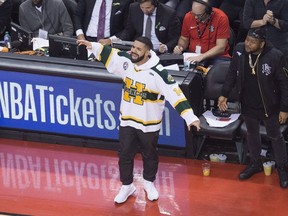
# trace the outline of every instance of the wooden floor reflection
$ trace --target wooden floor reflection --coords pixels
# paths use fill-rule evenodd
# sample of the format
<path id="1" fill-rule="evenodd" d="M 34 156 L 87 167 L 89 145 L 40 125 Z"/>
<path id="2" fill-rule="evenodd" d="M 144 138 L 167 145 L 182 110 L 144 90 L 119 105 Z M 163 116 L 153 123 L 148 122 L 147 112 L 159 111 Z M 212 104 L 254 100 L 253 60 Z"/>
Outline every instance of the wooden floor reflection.
<path id="1" fill-rule="evenodd" d="M 288 189 L 284 190 L 279 187 L 278 177 L 275 171 L 270 177 L 261 173 L 246 181 L 239 181 L 237 177 L 239 172 L 243 169 L 243 165 L 212 163 L 210 177 L 202 177 L 201 165 L 203 161 L 179 158 L 165 157 L 160 157 L 159 172 L 155 184 L 159 191 L 160 197 L 157 202 L 150 202 L 145 196 L 143 186 L 141 157 L 138 155 L 135 162 L 135 185 L 137 190 L 134 196 L 129 198 L 125 204 L 114 204 L 113 200 L 120 187 L 117 152 L 104 150 L 14 140 L 0 139 L 0 212 L 6 215 L 65 216 L 103 216 L 137 216 L 147 215 L 151 216 L 164 215 L 178 216 L 182 215 L 211 216 L 223 215 L 236 216 L 264 215 L 275 216 L 288 215 Z"/>

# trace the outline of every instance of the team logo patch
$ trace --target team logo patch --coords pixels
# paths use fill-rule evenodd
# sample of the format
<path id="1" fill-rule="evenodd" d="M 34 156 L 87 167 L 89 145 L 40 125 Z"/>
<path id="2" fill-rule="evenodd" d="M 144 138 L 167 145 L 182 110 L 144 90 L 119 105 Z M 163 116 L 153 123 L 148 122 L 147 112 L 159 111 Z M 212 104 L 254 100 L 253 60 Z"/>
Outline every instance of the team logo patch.
<path id="1" fill-rule="evenodd" d="M 262 73 L 266 75 L 267 77 L 270 73 L 271 75 L 271 67 L 267 64 L 263 64 L 262 67 Z"/>
<path id="2" fill-rule="evenodd" d="M 128 62 L 124 62 L 123 65 L 123 69 L 126 70 L 127 70 L 128 66 Z"/>
<path id="3" fill-rule="evenodd" d="M 215 28 L 215 27 L 211 25 L 210 28 L 210 32 L 214 32 Z"/>
<path id="4" fill-rule="evenodd" d="M 163 26 L 160 26 L 159 31 L 165 31 L 167 29 Z"/>

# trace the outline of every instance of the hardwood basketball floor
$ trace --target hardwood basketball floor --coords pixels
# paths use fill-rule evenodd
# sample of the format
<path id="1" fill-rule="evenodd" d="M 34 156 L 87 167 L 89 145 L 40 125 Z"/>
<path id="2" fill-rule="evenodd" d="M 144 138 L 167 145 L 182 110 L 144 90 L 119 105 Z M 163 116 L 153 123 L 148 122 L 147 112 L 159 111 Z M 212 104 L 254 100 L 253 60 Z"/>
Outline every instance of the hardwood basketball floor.
<path id="1" fill-rule="evenodd" d="M 265 176 L 262 172 L 246 181 L 238 181 L 238 173 L 243 169 L 244 165 L 228 163 L 211 163 L 211 175 L 207 177 L 202 176 L 201 164 L 205 161 L 161 156 L 158 174 L 155 184 L 159 191 L 160 197 L 158 201 L 151 202 L 147 199 L 143 188 L 141 155 L 137 155 L 135 162 L 134 183 L 137 189 L 135 194 L 128 199 L 126 203 L 120 205 L 112 202 L 120 187 L 117 152 L 105 150 L 14 140 L 0 138 L 0 215 L 67 216 L 135 216 L 156 216 L 161 215 L 182 216 L 251 216 L 288 216 L 288 189 L 284 190 L 279 187 L 278 176 L 274 171 L 271 176 Z"/>

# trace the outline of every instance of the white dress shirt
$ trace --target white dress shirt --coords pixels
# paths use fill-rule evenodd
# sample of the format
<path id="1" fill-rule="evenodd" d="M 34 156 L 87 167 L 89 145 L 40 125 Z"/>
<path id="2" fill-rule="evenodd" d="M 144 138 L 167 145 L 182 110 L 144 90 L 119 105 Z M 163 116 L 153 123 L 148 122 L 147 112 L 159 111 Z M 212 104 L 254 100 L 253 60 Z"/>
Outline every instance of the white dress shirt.
<path id="1" fill-rule="evenodd" d="M 86 36 L 95 37 L 97 37 L 97 33 L 99 17 L 100 9 L 102 2 L 102 0 L 96 0 L 89 24 L 86 32 Z M 106 6 L 105 25 L 105 30 L 104 37 L 110 37 L 110 19 L 111 15 L 112 5 L 113 0 L 106 0 Z M 83 34 L 83 30 L 81 29 L 80 29 L 76 31 L 76 35 Z"/>

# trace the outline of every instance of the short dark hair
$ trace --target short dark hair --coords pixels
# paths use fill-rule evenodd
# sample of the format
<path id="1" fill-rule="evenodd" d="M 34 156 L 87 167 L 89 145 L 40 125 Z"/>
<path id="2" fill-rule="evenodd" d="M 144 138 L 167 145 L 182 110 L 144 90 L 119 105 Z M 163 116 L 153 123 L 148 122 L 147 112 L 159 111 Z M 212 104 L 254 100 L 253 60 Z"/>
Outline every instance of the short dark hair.
<path id="1" fill-rule="evenodd" d="M 147 2 L 151 2 L 152 4 L 152 6 L 153 4 L 156 8 L 158 4 L 158 0 L 138 0 L 138 3 L 141 4 Z"/>
<path id="2" fill-rule="evenodd" d="M 138 41 L 145 44 L 145 45 L 149 50 L 153 50 L 153 45 L 150 39 L 144 36 L 141 36 L 137 38 L 136 37 L 135 41 Z"/>

